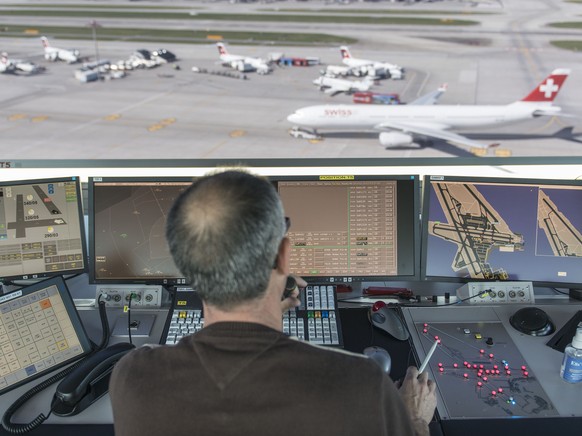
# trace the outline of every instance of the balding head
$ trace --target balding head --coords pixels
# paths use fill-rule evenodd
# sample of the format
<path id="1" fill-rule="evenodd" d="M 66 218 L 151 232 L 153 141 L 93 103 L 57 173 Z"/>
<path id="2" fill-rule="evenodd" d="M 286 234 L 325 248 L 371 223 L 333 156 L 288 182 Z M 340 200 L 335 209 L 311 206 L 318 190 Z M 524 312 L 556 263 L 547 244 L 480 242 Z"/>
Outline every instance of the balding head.
<path id="1" fill-rule="evenodd" d="M 283 209 L 277 192 L 267 180 L 242 171 L 227 171 L 199 179 L 177 199 L 168 216 L 166 234 L 172 255 L 177 266 L 206 302 L 222 308 L 252 300 L 262 296 L 267 287 L 280 242 L 285 233 Z"/>

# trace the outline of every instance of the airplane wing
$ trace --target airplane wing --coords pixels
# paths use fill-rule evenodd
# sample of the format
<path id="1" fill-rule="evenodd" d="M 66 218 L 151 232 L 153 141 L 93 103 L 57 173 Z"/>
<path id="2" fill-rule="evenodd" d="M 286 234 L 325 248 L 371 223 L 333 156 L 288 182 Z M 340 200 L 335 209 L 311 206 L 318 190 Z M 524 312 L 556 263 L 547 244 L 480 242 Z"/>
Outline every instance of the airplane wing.
<path id="1" fill-rule="evenodd" d="M 349 92 L 344 89 L 342 89 L 334 87 L 330 87 L 324 90 L 325 95 L 326 94 L 328 94 L 333 97 L 334 96 L 340 93 L 345 92 Z"/>
<path id="2" fill-rule="evenodd" d="M 439 99 L 446 90 L 448 85 L 444 84 L 437 89 L 431 92 L 416 99 L 408 104 L 413 105 L 431 105 L 436 104 Z"/>
<path id="3" fill-rule="evenodd" d="M 478 148 L 489 148 L 499 145 L 497 144 L 483 144 L 452 132 L 445 130 L 445 126 L 434 125 L 433 127 L 402 123 L 386 121 L 376 125 L 374 128 L 378 130 L 398 130 L 403 132 L 441 139 L 456 144 Z"/>

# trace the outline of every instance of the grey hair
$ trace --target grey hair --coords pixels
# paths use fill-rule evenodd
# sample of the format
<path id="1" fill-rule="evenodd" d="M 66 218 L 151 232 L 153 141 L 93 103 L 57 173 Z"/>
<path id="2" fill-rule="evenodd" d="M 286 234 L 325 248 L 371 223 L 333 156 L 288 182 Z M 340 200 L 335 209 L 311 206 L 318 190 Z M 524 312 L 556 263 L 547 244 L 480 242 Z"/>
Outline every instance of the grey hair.
<path id="1" fill-rule="evenodd" d="M 224 309 L 262 296 L 266 290 L 281 241 L 286 231 L 281 201 L 273 185 L 265 179 L 243 171 L 227 171 L 199 178 L 184 192 L 179 196 L 171 209 L 167 220 L 166 235 L 170 250 L 176 265 L 189 282 L 198 292 L 201 298 L 211 304 Z"/>

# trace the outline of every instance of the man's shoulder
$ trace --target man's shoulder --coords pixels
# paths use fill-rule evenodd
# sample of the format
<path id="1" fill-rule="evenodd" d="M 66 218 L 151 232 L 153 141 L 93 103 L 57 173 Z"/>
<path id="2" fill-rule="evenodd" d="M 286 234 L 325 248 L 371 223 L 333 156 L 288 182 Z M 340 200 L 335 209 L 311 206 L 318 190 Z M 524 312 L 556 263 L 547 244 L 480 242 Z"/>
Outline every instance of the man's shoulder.
<path id="1" fill-rule="evenodd" d="M 289 338 L 289 340 L 292 345 L 292 352 L 298 356 L 302 355 L 310 359 L 319 359 L 333 362 L 336 365 L 342 364 L 351 366 L 366 367 L 378 366 L 365 355 L 349 351 L 341 348 L 319 345 L 308 342 L 297 340 L 299 339 Z"/>

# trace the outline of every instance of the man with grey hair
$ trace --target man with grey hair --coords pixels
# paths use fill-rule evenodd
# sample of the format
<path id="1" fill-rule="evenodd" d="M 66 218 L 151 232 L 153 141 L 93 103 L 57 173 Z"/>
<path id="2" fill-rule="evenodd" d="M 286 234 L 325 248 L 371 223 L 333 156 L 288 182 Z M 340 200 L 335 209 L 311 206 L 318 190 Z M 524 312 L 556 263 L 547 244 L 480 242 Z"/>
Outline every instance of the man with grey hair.
<path id="1" fill-rule="evenodd" d="M 116 436 L 173 435 L 312 435 L 426 435 L 436 404 L 435 385 L 415 368 L 410 367 L 399 391 L 377 364 L 364 356 L 315 346 L 288 337 L 282 333 L 282 311 L 299 305 L 297 292 L 286 298 L 282 297 L 289 272 L 290 242 L 285 236 L 287 229 L 281 202 L 275 189 L 267 180 L 242 171 L 228 171 L 200 178 L 178 198 L 168 217 L 166 234 L 175 263 L 199 294 L 203 302 L 205 327 L 201 332 L 183 338 L 176 346 L 142 347 L 126 355 L 115 367 L 110 386 Z"/>

